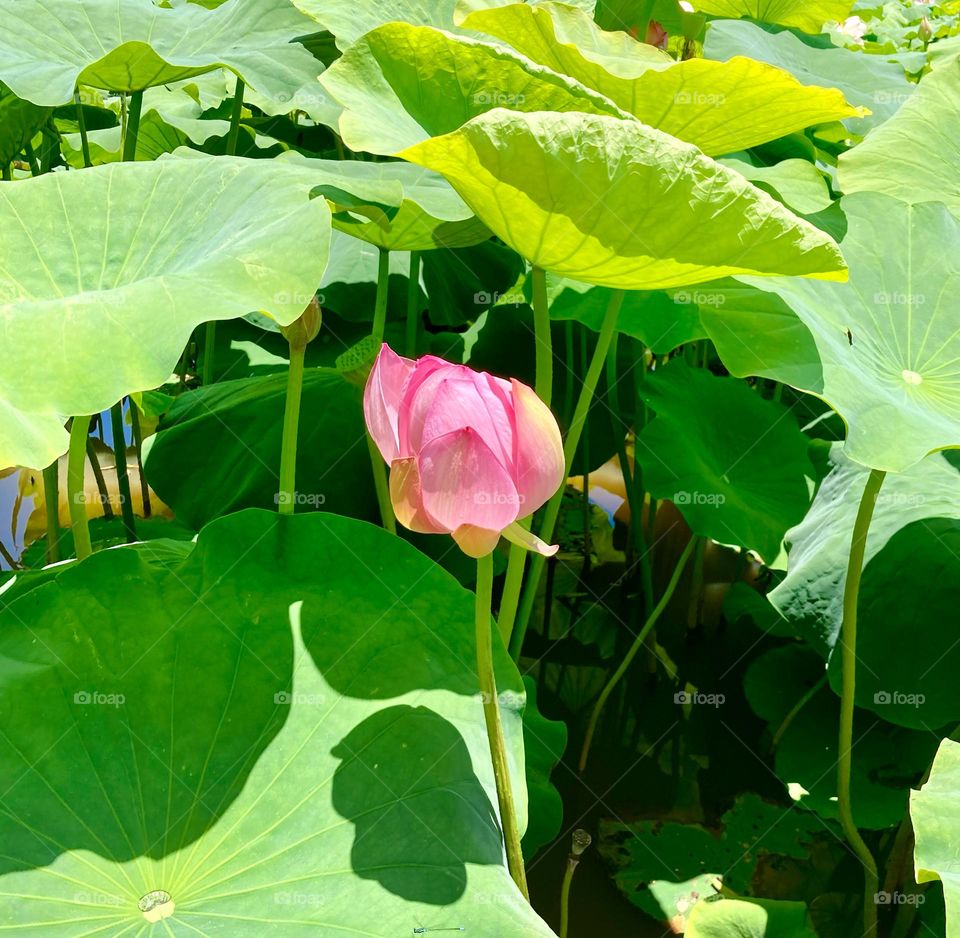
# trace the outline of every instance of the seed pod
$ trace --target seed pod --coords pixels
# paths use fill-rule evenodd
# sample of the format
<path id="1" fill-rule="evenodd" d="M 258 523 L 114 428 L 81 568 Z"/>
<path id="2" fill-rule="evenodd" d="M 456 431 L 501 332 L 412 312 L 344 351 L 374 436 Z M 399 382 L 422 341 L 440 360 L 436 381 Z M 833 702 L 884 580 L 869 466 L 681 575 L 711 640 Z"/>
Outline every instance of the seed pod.
<path id="1" fill-rule="evenodd" d="M 299 318 L 289 325 L 281 328 L 281 332 L 293 348 L 304 348 L 318 335 L 322 321 L 322 312 L 318 299 L 314 295 Z"/>

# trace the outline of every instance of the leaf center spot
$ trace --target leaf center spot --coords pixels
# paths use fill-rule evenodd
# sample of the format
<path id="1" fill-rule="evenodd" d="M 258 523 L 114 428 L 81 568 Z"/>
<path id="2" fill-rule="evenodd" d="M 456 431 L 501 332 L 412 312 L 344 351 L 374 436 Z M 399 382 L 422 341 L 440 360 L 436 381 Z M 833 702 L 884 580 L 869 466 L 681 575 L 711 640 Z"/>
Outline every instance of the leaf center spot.
<path id="1" fill-rule="evenodd" d="M 138 903 L 138 907 L 147 921 L 151 923 L 159 922 L 172 916 L 175 910 L 175 904 L 169 893 L 163 890 L 154 890 L 143 896 Z"/>
<path id="2" fill-rule="evenodd" d="M 908 384 L 916 386 L 922 384 L 923 380 L 922 376 L 915 371 L 904 369 L 902 372 L 902 379 Z"/>

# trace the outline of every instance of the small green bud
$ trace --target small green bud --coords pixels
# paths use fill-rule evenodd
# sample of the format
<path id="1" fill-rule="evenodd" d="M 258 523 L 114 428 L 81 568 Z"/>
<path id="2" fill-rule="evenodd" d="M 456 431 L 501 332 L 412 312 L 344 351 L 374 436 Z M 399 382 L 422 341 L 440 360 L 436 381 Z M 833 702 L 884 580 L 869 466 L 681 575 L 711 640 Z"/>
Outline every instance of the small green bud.
<path id="1" fill-rule="evenodd" d="M 322 312 L 318 298 L 314 296 L 299 318 L 289 325 L 281 328 L 281 332 L 293 348 L 304 348 L 316 337 L 320 330 L 322 321 Z"/>
<path id="2" fill-rule="evenodd" d="M 933 29 L 930 21 L 925 15 L 919 24 L 918 35 L 922 42 L 929 43 L 933 36 Z"/>

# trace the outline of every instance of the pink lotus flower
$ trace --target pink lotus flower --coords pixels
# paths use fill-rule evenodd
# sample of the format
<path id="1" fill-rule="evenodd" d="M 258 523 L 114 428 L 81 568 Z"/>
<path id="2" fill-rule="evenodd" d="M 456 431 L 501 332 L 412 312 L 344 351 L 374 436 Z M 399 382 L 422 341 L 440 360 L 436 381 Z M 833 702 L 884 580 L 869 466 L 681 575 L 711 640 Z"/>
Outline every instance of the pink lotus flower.
<path id="1" fill-rule="evenodd" d="M 383 344 L 364 391 L 364 410 L 367 428 L 390 469 L 390 494 L 397 521 L 415 532 L 451 534 L 464 553 L 477 558 L 492 552 L 502 534 L 515 543 L 550 556 L 557 551 L 515 523 L 535 511 L 555 493 L 566 475 L 561 437 L 554 415 L 530 387 L 515 380 L 508 381 L 430 356 L 414 361 L 399 356 Z"/>

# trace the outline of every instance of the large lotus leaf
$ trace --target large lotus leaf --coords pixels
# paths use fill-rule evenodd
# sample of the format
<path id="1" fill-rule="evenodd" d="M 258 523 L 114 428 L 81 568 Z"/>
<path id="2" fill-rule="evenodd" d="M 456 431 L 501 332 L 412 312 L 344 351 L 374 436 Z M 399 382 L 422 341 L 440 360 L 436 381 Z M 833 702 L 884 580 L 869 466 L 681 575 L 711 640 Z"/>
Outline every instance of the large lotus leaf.
<path id="1" fill-rule="evenodd" d="M 918 883 L 941 880 L 947 909 L 947 922 L 953 922 L 954 926 L 947 925 L 946 938 L 957 938 L 956 924 L 960 919 L 960 864 L 957 859 L 957 839 L 960 834 L 960 743 L 945 738 L 941 743 L 931 768 L 929 778 L 920 789 L 911 793 L 910 815 L 915 835 L 915 870 Z"/>
<path id="2" fill-rule="evenodd" d="M 840 699 L 828 686 L 820 686 L 783 729 L 788 713 L 812 690 L 825 671 L 822 659 L 805 644 L 793 642 L 763 654 L 751 664 L 745 676 L 744 688 L 751 706 L 769 725 L 770 737 L 781 730 L 774 757 L 775 772 L 798 805 L 830 820 L 837 820 L 836 772 Z M 876 831 L 899 824 L 906 809 L 910 787 L 924 774 L 938 741 L 932 732 L 911 730 L 889 724 L 872 713 L 856 709 L 852 753 L 851 800 L 857 826 Z"/>
<path id="3" fill-rule="evenodd" d="M 776 558 L 785 531 L 802 519 L 809 504 L 807 477 L 813 473 L 807 454 L 807 441 L 787 409 L 763 398 L 743 382 L 727 377 L 715 377 L 704 369 L 692 369 L 678 361 L 649 376 L 640 393 L 656 415 L 638 437 L 636 454 L 643 467 L 644 483 L 654 497 L 672 500 L 696 534 L 755 550 L 768 560 Z"/>
<path id="4" fill-rule="evenodd" d="M 694 0 L 694 9 L 720 17 L 738 18 L 747 17 L 758 21 L 792 27 L 811 33 L 819 33 L 824 23 L 834 21 L 842 21 L 848 16 L 853 5 L 852 0 Z"/>
<path id="5" fill-rule="evenodd" d="M 299 316 L 323 275 L 329 241 L 329 211 L 324 199 L 311 199 L 300 175 L 272 162 L 199 157 L 146 163 L 113 164 L 77 172 L 52 174 L 0 187 L 0 384 L 5 389 L 0 411 L 0 465 L 46 466 L 67 449 L 64 416 L 99 413 L 128 393 L 157 387 L 169 377 L 193 329 L 203 321 L 239 317 L 259 308 L 285 325 Z"/>
<path id="6" fill-rule="evenodd" d="M 524 677 L 524 685 L 527 696 L 527 705 L 524 711 L 523 722 L 529 813 L 528 825 L 522 840 L 523 854 L 528 860 L 535 856 L 539 849 L 553 840 L 559 832 L 563 822 L 563 800 L 549 778 L 562 757 L 567 744 L 568 733 L 565 722 L 545 718 L 536 707 L 537 685 L 531 677 Z"/>
<path id="7" fill-rule="evenodd" d="M 393 155 L 431 137 L 453 132 L 472 118 L 501 106 L 530 111 L 571 111 L 626 116 L 616 105 L 594 91 L 504 48 L 454 36 L 432 28 L 392 22 L 368 33 L 321 76 L 320 82 L 344 108 L 338 127 L 344 142 L 354 150 Z"/>
<path id="8" fill-rule="evenodd" d="M 739 271 L 846 279 L 845 265 L 835 242 L 736 174 L 700 153 L 696 148 L 635 121 L 595 115 L 546 112 L 527 114 L 498 109 L 473 119 L 457 131 L 402 151 L 403 158 L 443 173 L 484 223 L 531 263 L 563 276 L 614 288 L 651 289 L 697 283 Z"/>
<path id="9" fill-rule="evenodd" d="M 6 167 L 24 148 L 40 130 L 49 119 L 53 112 L 51 108 L 41 107 L 18 97 L 0 82 L 0 167 Z"/>
<path id="10" fill-rule="evenodd" d="M 806 906 L 803 902 L 747 898 L 735 898 L 726 898 L 698 903 L 690 916 L 684 933 L 687 938 L 818 938 Z"/>
<path id="11" fill-rule="evenodd" d="M 443 247 L 454 248 L 470 246 L 489 239 L 490 233 L 443 177 L 424 168 L 401 162 L 384 162 L 313 160 L 292 152 L 284 155 L 283 160 L 315 173 L 317 189 L 330 201 L 333 209 L 333 226 L 341 231 L 388 250 L 425 251 Z"/>
<path id="12" fill-rule="evenodd" d="M 688 301 L 689 294 L 678 292 L 675 296 L 665 291 L 630 291 L 625 295 L 618 318 L 617 331 L 639 339 L 656 354 L 667 354 L 681 345 L 707 336 L 700 322 L 699 309 L 695 303 Z M 553 320 L 576 320 L 599 333 L 612 293 L 608 288 L 595 286 L 578 281 L 549 275 L 547 279 L 550 315 Z"/>
<path id="13" fill-rule="evenodd" d="M 322 67 L 303 46 L 291 40 L 315 31 L 315 23 L 285 0 L 230 0 L 212 11 L 188 2 L 165 8 L 146 0 L 63 0 L 54 4 L 46 0 L 0 0 L 0 17 L 5 25 L 0 41 L 0 78 L 19 96 L 40 105 L 59 105 L 71 99 L 77 83 L 117 92 L 133 92 L 196 75 L 227 66 L 253 88 L 271 96 L 289 95 L 317 76 Z"/>
<path id="14" fill-rule="evenodd" d="M 849 106 L 840 91 L 802 85 L 787 71 L 740 56 L 725 62 L 694 59 L 678 63 L 652 47 L 625 34 L 600 31 L 590 16 L 564 4 L 547 2 L 536 6 L 520 3 L 474 12 L 463 21 L 463 25 L 498 37 L 534 61 L 573 78 L 598 91 L 643 122 L 695 145 L 709 155 L 728 153 L 763 143 L 811 125 L 864 115 L 865 110 Z"/>
<path id="15" fill-rule="evenodd" d="M 362 935 L 391 938 L 434 923 L 517 938 L 552 934 L 514 888 L 504 865 L 483 712 L 476 689 L 472 595 L 414 549 L 373 526 L 326 513 L 287 517 L 251 510 L 214 523 L 202 532 L 195 550 L 173 569 L 159 569 L 126 548 L 98 553 L 12 603 L 0 616 L 4 725 L 0 753 L 3 798 L 0 921 L 11 934 L 41 930 L 45 938 L 74 938 L 91 932 L 156 936 L 228 933 L 238 938 Z M 503 714 L 522 824 L 526 818 L 521 720 L 523 684 L 499 644 L 496 651 Z"/>
<path id="16" fill-rule="evenodd" d="M 808 45 L 788 30 L 771 33 L 750 22 L 716 21 L 707 25 L 704 54 L 711 59 L 726 60 L 745 55 L 784 69 L 805 85 L 839 89 L 847 101 L 854 105 L 869 108 L 868 116 L 847 118 L 844 122 L 852 131 L 863 134 L 890 118 L 913 93 L 915 86 L 907 80 L 902 65 L 882 55 L 855 54 L 843 48 Z"/>
<path id="17" fill-rule="evenodd" d="M 839 179 L 844 192 L 873 191 L 885 193 L 910 203 L 939 200 L 960 216 L 960 67 L 953 63 L 938 68 L 923 79 L 915 93 L 897 113 L 895 117 L 871 134 L 864 142 L 843 155 L 840 160 Z"/>
<path id="18" fill-rule="evenodd" d="M 956 415 L 960 402 L 956 363 L 960 353 L 960 335 L 956 328 L 954 297 L 960 286 L 960 256 L 941 248 L 960 240 L 960 221 L 941 203 L 909 205 L 887 196 L 874 193 L 856 193 L 841 200 L 849 227 L 841 245 L 850 268 L 850 283 L 837 285 L 783 278 L 759 280 L 748 276 L 743 282 L 777 294 L 796 314 L 811 334 L 822 363 L 822 382 L 798 387 L 822 397 L 841 415 L 848 427 L 847 450 L 852 459 L 877 468 L 899 472 L 918 462 L 931 451 L 960 445 Z M 755 347 L 749 354 L 763 356 Z M 769 357 L 783 358 L 782 351 Z"/>
<path id="19" fill-rule="evenodd" d="M 144 459 L 149 484 L 174 511 L 179 521 L 197 530 L 213 519 L 246 507 L 276 508 L 277 502 L 281 443 L 287 376 L 283 374 L 221 382 L 180 396 L 163 418 Z M 301 410 L 297 467 L 297 511 L 324 510 L 370 520 L 377 518 L 377 506 L 364 433 L 359 390 L 331 369 L 313 367 L 305 372 Z"/>

